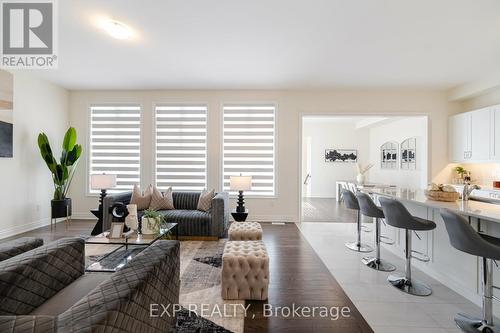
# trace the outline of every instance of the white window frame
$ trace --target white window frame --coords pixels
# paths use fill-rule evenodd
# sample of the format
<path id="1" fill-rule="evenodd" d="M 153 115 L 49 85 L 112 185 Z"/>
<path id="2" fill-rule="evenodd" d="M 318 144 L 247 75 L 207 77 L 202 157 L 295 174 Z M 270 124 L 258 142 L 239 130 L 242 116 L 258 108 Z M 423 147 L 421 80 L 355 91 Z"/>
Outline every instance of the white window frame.
<path id="1" fill-rule="evenodd" d="M 157 184 L 157 139 L 156 141 L 157 133 L 157 122 L 156 111 L 157 107 L 168 106 L 176 107 L 177 106 L 181 106 L 187 107 L 191 106 L 204 107 L 206 108 L 205 147 L 205 189 L 208 189 L 209 175 L 209 166 L 208 162 L 209 148 L 209 108 L 208 103 L 204 102 L 197 103 L 195 102 L 173 102 L 163 102 L 153 103 L 152 115 L 153 131 L 153 136 L 152 138 L 154 146 L 153 153 L 153 160 L 152 171 L 153 177 L 152 181 L 155 187 Z M 188 192 L 193 190 L 175 190 L 178 191 L 184 191 Z"/>
<path id="2" fill-rule="evenodd" d="M 92 120 L 92 107 L 110 107 L 114 106 L 123 107 L 139 107 L 140 119 L 139 130 L 140 128 L 139 143 L 139 186 L 142 187 L 142 173 L 143 169 L 142 160 L 143 152 L 142 148 L 143 138 L 143 126 L 144 108 L 142 104 L 134 102 L 122 102 L 93 102 L 87 104 L 87 127 L 86 150 L 84 153 L 88 156 L 85 160 L 86 164 L 85 169 L 85 195 L 88 197 L 99 197 L 101 192 L 92 192 L 90 188 L 90 179 L 92 151 L 91 150 L 92 126 L 91 122 Z"/>
<path id="3" fill-rule="evenodd" d="M 279 111 L 278 104 L 274 101 L 267 102 L 265 101 L 242 101 L 234 101 L 232 102 L 224 102 L 220 104 L 220 113 L 219 111 L 220 119 L 219 121 L 220 125 L 220 154 L 219 177 L 220 181 L 219 182 L 220 190 L 224 192 L 224 108 L 234 106 L 245 106 L 249 107 L 270 106 L 274 107 L 274 129 L 273 152 L 273 181 L 274 195 L 266 194 L 267 195 L 244 194 L 245 198 L 260 199 L 274 199 L 279 198 L 277 173 L 278 167 L 278 123 L 279 125 L 278 119 Z M 237 198 L 239 194 L 229 193 L 230 198 Z"/>

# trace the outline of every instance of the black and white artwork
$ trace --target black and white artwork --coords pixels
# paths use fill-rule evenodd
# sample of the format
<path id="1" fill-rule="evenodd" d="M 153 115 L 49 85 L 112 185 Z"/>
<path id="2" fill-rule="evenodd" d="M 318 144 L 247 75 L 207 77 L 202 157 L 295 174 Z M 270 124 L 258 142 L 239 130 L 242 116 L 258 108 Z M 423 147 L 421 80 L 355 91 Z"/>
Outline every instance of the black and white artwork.
<path id="1" fill-rule="evenodd" d="M 326 149 L 325 152 L 325 162 L 346 163 L 353 163 L 357 162 L 357 150 L 353 149 Z"/>
<path id="2" fill-rule="evenodd" d="M 396 142 L 385 142 L 381 147 L 381 169 L 397 169 L 398 165 L 398 143 Z"/>
<path id="3" fill-rule="evenodd" d="M 5 157 L 9 158 L 13 157 L 13 78 L 12 74 L 4 70 L 0 70 L 0 157 Z"/>
<path id="4" fill-rule="evenodd" d="M 408 138 L 401 143 L 401 169 L 406 170 L 416 170 L 416 138 Z"/>

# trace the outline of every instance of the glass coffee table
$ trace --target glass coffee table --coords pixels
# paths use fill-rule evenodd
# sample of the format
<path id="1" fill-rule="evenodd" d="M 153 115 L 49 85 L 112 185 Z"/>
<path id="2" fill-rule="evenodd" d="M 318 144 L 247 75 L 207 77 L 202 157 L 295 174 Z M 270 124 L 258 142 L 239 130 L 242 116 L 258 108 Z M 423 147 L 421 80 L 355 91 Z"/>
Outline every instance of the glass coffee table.
<path id="1" fill-rule="evenodd" d="M 89 272 L 115 272 L 123 267 L 129 262 L 138 254 L 146 248 L 158 240 L 164 238 L 165 236 L 175 234 L 175 239 L 178 239 L 178 223 L 164 223 L 158 234 L 150 235 L 144 235 L 138 234 L 134 231 L 125 234 L 119 238 L 108 238 L 109 232 L 105 232 L 95 236 L 90 237 L 85 240 L 86 245 L 114 245 L 117 247 L 111 251 L 101 256 L 94 262 L 87 266 L 86 271 Z"/>

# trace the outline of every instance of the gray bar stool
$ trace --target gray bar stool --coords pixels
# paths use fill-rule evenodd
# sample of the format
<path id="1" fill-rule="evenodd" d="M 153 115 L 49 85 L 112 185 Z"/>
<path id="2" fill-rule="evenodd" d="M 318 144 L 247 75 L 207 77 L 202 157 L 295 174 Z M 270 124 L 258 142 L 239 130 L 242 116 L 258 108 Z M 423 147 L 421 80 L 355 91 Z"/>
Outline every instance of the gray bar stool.
<path id="1" fill-rule="evenodd" d="M 381 235 L 380 228 L 380 219 L 384 219 L 384 214 L 381 208 L 377 207 L 370 196 L 362 192 L 357 192 L 356 195 L 360 208 L 361 213 L 366 216 L 370 217 L 375 218 L 375 235 L 376 253 L 375 257 L 366 257 L 361 260 L 367 266 L 373 269 L 381 271 L 393 271 L 396 269 L 394 265 L 380 258 L 380 254 L 381 246 L 380 248 L 381 238 L 388 238 Z"/>
<path id="2" fill-rule="evenodd" d="M 369 252 L 373 251 L 373 248 L 366 244 L 361 242 L 361 228 L 360 207 L 358 201 L 356 197 L 352 191 L 343 189 L 342 194 L 342 200 L 345 206 L 350 209 L 357 211 L 357 241 L 348 242 L 345 244 L 347 248 L 359 252 Z"/>
<path id="3" fill-rule="evenodd" d="M 411 277 L 411 259 L 414 258 L 424 262 L 429 261 L 429 257 L 421 258 L 412 254 L 415 253 L 426 256 L 423 254 L 412 250 L 411 240 L 412 242 L 412 231 L 428 231 L 436 228 L 436 224 L 431 221 L 412 216 L 400 201 L 380 196 L 379 201 L 382 207 L 385 217 L 386 223 L 397 228 L 405 229 L 406 233 L 405 240 L 405 256 L 406 260 L 405 271 L 405 276 L 389 275 L 388 280 L 393 286 L 406 293 L 418 296 L 427 296 L 432 293 L 432 289 L 425 284 Z"/>
<path id="4" fill-rule="evenodd" d="M 451 245 L 460 251 L 476 256 L 481 257 L 481 279 L 483 295 L 482 296 L 482 318 L 473 318 L 463 314 L 457 314 L 455 317 L 455 322 L 463 331 L 469 333 L 476 332 L 494 332 L 493 313 L 493 281 L 492 264 L 493 260 L 500 260 L 500 239 L 476 232 L 469 224 L 465 218 L 447 209 L 441 209 L 441 215 L 445 223 Z"/>

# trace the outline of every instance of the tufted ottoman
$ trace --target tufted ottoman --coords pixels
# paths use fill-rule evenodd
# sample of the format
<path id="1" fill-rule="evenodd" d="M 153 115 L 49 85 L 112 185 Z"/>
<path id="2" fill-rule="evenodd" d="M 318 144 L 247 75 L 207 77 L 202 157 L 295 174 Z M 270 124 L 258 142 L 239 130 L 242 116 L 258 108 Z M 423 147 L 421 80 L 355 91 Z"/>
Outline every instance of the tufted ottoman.
<path id="1" fill-rule="evenodd" d="M 232 241 L 240 241 L 261 240 L 262 238 L 262 228 L 260 224 L 256 222 L 233 222 L 230 226 L 228 233 L 229 233 L 229 239 Z"/>
<path id="2" fill-rule="evenodd" d="M 222 267 L 221 286 L 222 298 L 226 300 L 266 300 L 268 297 L 269 273 L 269 259 L 265 245 L 262 241 L 227 241 L 222 258 Z"/>

